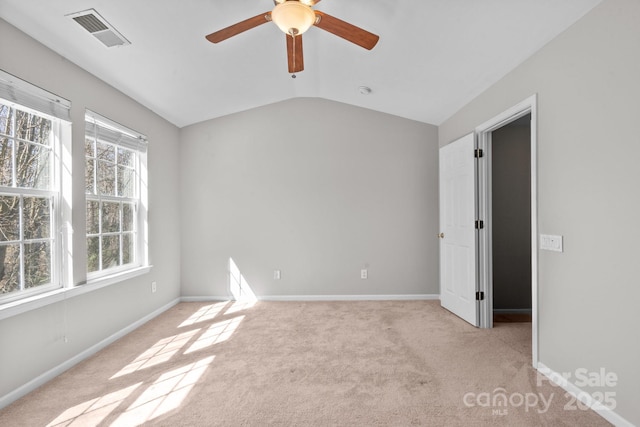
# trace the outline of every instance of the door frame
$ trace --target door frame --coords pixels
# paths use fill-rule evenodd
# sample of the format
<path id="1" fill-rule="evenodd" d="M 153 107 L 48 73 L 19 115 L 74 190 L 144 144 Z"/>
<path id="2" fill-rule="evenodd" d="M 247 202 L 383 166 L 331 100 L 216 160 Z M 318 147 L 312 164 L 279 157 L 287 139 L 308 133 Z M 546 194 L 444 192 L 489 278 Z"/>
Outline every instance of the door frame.
<path id="1" fill-rule="evenodd" d="M 532 364 L 535 369 L 538 365 L 538 236 L 538 204 L 537 181 L 537 95 L 535 94 L 475 128 L 476 140 L 477 147 L 485 153 L 485 161 L 478 163 L 478 208 L 479 218 L 484 219 L 485 226 L 484 233 L 479 233 L 478 248 L 479 284 L 477 289 L 485 294 L 485 299 L 479 302 L 480 328 L 493 328 L 493 297 L 491 217 L 491 136 L 492 132 L 525 115 L 531 114 L 531 150 L 530 154 L 531 168 L 531 267 L 532 281 L 531 285 L 532 299 Z"/>

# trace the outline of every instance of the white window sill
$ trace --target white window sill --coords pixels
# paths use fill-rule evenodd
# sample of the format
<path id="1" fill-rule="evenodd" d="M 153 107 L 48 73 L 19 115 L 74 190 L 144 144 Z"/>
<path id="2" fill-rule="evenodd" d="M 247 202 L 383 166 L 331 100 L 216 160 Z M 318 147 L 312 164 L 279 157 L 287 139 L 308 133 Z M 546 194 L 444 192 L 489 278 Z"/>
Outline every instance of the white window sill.
<path id="1" fill-rule="evenodd" d="M 13 301 L 0 305 L 0 320 L 1 320 L 33 310 L 61 301 L 100 289 L 110 285 L 142 275 L 150 272 L 152 266 L 144 266 L 107 276 L 90 280 L 83 284 L 68 288 L 62 288 L 25 298 Z"/>

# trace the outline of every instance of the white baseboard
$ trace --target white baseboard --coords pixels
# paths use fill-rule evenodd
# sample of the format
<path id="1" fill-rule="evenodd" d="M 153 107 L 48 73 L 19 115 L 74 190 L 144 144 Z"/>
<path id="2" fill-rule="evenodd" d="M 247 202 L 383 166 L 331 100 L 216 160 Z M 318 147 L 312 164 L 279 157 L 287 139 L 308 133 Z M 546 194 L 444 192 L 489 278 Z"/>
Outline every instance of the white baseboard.
<path id="1" fill-rule="evenodd" d="M 405 295 L 269 295 L 257 296 L 258 300 L 269 301 L 373 301 L 396 300 L 437 300 L 441 297 L 437 294 L 409 294 Z"/>
<path id="2" fill-rule="evenodd" d="M 176 299 L 163 306 L 110 336 L 59 365 L 53 368 L 0 398 L 0 409 L 1 409 L 46 383 L 82 361 L 93 355 L 107 346 L 141 326 L 145 323 L 166 311 L 178 303 L 181 299 Z"/>
<path id="3" fill-rule="evenodd" d="M 214 302 L 229 301 L 234 298 L 230 296 L 182 296 L 180 298 L 180 302 Z"/>
<path id="4" fill-rule="evenodd" d="M 600 402 L 593 398 L 589 393 L 584 391 L 564 378 L 561 374 L 554 371 L 549 368 L 541 362 L 538 362 L 538 368 L 539 373 L 547 377 L 552 382 L 562 388 L 591 409 L 607 421 L 618 427 L 635 427 L 632 423 L 628 421 L 613 410 L 609 409 Z"/>
<path id="5" fill-rule="evenodd" d="M 440 294 L 407 294 L 405 295 L 267 295 L 257 296 L 257 301 L 374 301 L 397 300 L 440 300 Z M 233 296 L 184 296 L 180 298 L 180 302 L 200 302 L 229 301 L 233 300 Z"/>

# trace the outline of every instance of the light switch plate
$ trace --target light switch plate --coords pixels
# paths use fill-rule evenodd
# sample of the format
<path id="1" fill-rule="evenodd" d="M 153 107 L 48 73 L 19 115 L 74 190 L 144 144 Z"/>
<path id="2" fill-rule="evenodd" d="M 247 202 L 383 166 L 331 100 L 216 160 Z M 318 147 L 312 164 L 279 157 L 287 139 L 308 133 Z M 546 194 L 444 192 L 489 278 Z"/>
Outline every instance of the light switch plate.
<path id="1" fill-rule="evenodd" d="M 554 251 L 559 252 L 563 252 L 563 236 L 559 235 L 552 235 L 540 234 L 540 249 L 543 250 Z"/>

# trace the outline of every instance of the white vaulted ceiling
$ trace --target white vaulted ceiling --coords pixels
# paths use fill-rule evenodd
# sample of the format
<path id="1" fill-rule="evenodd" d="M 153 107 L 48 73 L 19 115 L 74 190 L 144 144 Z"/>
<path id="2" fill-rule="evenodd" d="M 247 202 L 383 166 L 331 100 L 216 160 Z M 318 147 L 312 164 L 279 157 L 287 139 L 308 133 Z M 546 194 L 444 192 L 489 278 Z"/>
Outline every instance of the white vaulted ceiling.
<path id="1" fill-rule="evenodd" d="M 217 44 L 207 42 L 205 35 L 273 8 L 272 0 L 0 0 L 0 17 L 66 58 L 133 98 L 179 127 L 295 97 L 320 97 L 437 125 L 510 71 L 598 4 L 598 0 L 322 0 L 314 8 L 380 35 L 380 40 L 374 50 L 368 51 L 315 27 L 303 35 L 305 70 L 292 79 L 287 70 L 285 35 L 272 23 L 265 24 Z M 132 43 L 127 46 L 107 48 L 66 15 L 90 8 L 94 9 Z M 358 89 L 361 85 L 371 87 L 372 93 L 364 96 Z"/>

